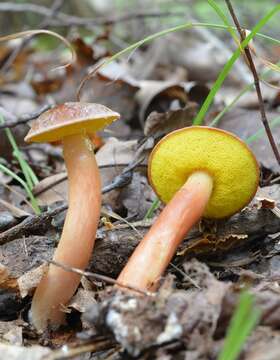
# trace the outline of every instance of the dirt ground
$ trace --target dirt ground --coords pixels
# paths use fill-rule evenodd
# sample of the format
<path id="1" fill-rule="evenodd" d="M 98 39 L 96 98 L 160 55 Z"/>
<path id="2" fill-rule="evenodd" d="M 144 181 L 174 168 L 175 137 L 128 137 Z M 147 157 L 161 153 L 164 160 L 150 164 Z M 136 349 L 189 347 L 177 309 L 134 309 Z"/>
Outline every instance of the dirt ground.
<path id="1" fill-rule="evenodd" d="M 64 310 L 67 314 L 67 324 L 59 329 L 48 328 L 43 334 L 35 331 L 28 316 L 33 293 L 52 257 L 59 240 L 67 209 L 67 175 L 60 144 L 27 144 L 23 142 L 32 120 L 54 105 L 75 100 L 79 85 L 90 70 L 116 51 L 114 26 L 109 26 L 87 40 L 75 30 L 66 34 L 78 57 L 68 67 L 54 68 L 69 61 L 70 53 L 62 44 L 55 50 L 47 52 L 33 45 L 33 40 L 25 38 L 24 42 L 4 42 L 0 44 L 0 111 L 6 123 L 0 126 L 0 163 L 17 176 L 25 178 L 5 130 L 9 128 L 23 157 L 32 168 L 39 180 L 32 191 L 42 211 L 36 216 L 24 189 L 14 176 L 0 172 L 0 360 L 114 359 L 216 360 L 223 346 L 230 320 L 244 289 L 253 295 L 253 305 L 261 314 L 257 325 L 249 337 L 240 356 L 240 360 L 279 360 L 280 354 L 280 170 L 269 142 L 262 128 L 258 98 L 253 87 L 247 90 L 237 103 L 216 122 L 214 126 L 233 132 L 247 143 L 255 154 L 261 169 L 260 186 L 254 199 L 245 209 L 228 219 L 220 221 L 201 220 L 186 237 L 161 280 L 159 291 L 145 295 L 118 288 L 113 284 L 132 252 L 164 207 L 161 203 L 151 212 L 156 196 L 147 179 L 147 159 L 155 144 L 165 135 L 174 130 L 189 126 L 212 87 L 235 44 L 220 37 L 210 29 L 195 29 L 171 34 L 144 45 L 128 58 L 122 57 L 99 69 L 93 77 L 87 81 L 81 92 L 81 101 L 103 104 L 120 113 L 122 117 L 94 138 L 96 157 L 102 180 L 102 206 L 95 247 L 87 270 L 74 297 Z M 253 80 L 244 60 L 239 60 L 217 95 L 203 123 L 209 125 L 224 108 Z M 272 125 L 272 134 L 280 147 L 279 107 L 280 103 L 279 74 L 275 73 L 268 79 L 275 87 L 261 86 L 266 114 Z M 271 46 L 269 50 L 256 42 L 257 52 L 269 56 L 271 61 L 278 61 L 279 45 Z M 265 69 L 264 64 L 258 56 L 254 59 L 259 73 Z M 128 29 L 134 29 L 142 22 L 139 18 L 134 25 L 128 25 Z M 20 50 L 19 55 L 13 60 L 12 55 Z"/>

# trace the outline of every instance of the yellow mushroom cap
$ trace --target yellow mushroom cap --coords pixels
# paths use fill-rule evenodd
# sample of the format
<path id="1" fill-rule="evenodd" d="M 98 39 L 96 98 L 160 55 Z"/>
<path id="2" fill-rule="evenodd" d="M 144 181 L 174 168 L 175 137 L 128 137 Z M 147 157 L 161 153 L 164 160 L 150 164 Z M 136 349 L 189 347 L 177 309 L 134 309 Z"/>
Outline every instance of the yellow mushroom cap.
<path id="1" fill-rule="evenodd" d="M 251 201 L 257 190 L 259 179 L 259 167 L 254 155 L 244 142 L 234 135 L 228 132 L 219 129 L 201 126 L 194 126 L 174 131 L 166 136 L 156 145 L 151 154 L 149 160 L 148 171 L 149 181 L 160 199 L 165 203 L 169 202 L 174 195 L 184 184 L 191 174 L 198 170 L 206 172 L 212 176 L 214 185 L 212 194 L 204 213 L 204 217 L 217 219 L 228 217 L 239 211 Z"/>
<path id="2" fill-rule="evenodd" d="M 76 102 L 69 102 L 57 106 L 43 113 L 32 123 L 31 128 L 25 139 L 26 142 L 51 142 L 58 141 L 67 136 L 83 133 L 92 134 L 102 129 L 120 117 L 118 113 L 111 110 L 105 106 L 100 104 Z"/>

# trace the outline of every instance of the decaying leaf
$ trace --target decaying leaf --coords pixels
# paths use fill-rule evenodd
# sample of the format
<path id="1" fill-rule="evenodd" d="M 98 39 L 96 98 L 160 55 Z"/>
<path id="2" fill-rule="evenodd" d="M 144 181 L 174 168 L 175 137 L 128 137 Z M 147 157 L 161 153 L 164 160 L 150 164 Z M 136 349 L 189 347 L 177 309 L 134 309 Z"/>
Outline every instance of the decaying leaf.
<path id="1" fill-rule="evenodd" d="M 133 175 L 131 183 L 126 187 L 123 190 L 121 194 L 120 199 L 127 210 L 127 217 L 129 218 L 133 217 L 135 219 L 139 219 L 139 220 L 143 219 L 156 197 L 153 191 L 149 185 L 146 177 L 136 171 Z"/>
<path id="2" fill-rule="evenodd" d="M 89 81 L 89 85 L 87 87 L 87 91 L 83 91 L 82 98 L 83 101 L 101 103 L 111 108 L 120 113 L 123 119 L 130 122 L 135 112 L 136 106 L 136 102 L 133 95 L 135 95 L 139 88 L 138 82 L 128 75 L 126 65 L 113 62 L 99 69 L 96 75 Z"/>
<path id="3" fill-rule="evenodd" d="M 47 359 L 47 355 L 51 354 L 51 350 L 49 348 L 45 347 L 38 346 L 26 347 L 11 345 L 0 344 L 0 353 L 3 360 L 5 359 L 14 360 L 42 360 Z"/>
<path id="4" fill-rule="evenodd" d="M 10 290 L 17 291 L 18 286 L 17 285 L 17 281 L 14 277 L 10 275 L 8 270 L 4 265 L 0 264 L 0 288 Z"/>
<path id="5" fill-rule="evenodd" d="M 80 289 L 79 289 L 72 299 L 68 307 L 76 310 L 80 312 L 80 313 L 84 313 L 89 306 L 92 306 L 92 304 L 96 303 L 95 297 L 93 292 L 88 290 Z"/>
<path id="6" fill-rule="evenodd" d="M 23 339 L 23 335 L 22 333 L 23 327 L 27 325 L 26 323 L 25 323 L 21 320 L 16 320 L 12 321 L 0 322 L 0 336 L 1 342 L 8 343 L 12 345 L 16 345 L 18 346 L 22 345 Z"/>
<path id="7" fill-rule="evenodd" d="M 258 111 L 240 109 L 236 109 L 231 111 L 223 117 L 219 125 L 219 127 L 232 132 L 244 140 L 250 138 L 250 136 L 263 129 L 260 115 Z M 256 141 L 250 142 L 249 146 L 250 146 L 254 153 L 258 161 L 263 164 L 267 168 L 271 170 L 277 174 L 279 171 L 279 165 L 278 165 L 266 135 L 264 131 L 262 136 Z M 279 147 L 280 144 L 279 142 L 280 136 L 280 127 L 276 125 L 273 131 L 273 135 Z M 280 115 L 276 112 L 267 112 L 266 114 L 269 122 L 270 121 Z"/>
<path id="8" fill-rule="evenodd" d="M 47 269 L 47 264 L 43 264 L 38 267 L 31 270 L 25 273 L 17 279 L 17 281 L 19 292 L 22 299 L 28 295 L 31 295 L 39 283 L 44 273 Z"/>
<path id="9" fill-rule="evenodd" d="M 104 326 L 110 329 L 114 334 L 118 342 L 133 356 L 137 356 L 146 349 L 158 345 L 162 345 L 176 340 L 183 339 L 190 347 L 197 346 L 198 342 L 209 342 L 217 324 L 223 297 L 230 285 L 224 283 L 220 283 L 210 274 L 205 266 L 196 262 L 192 262 L 192 268 L 196 267 L 197 273 L 197 280 L 201 276 L 199 285 L 205 288 L 203 292 L 198 291 L 190 293 L 179 290 L 174 290 L 172 282 L 170 278 L 166 280 L 161 289 L 155 296 L 147 297 L 139 297 L 118 292 L 114 295 L 107 296 L 102 304 L 94 304 L 85 315 L 84 319 L 90 323 L 95 324 L 99 329 L 104 331 Z"/>
<path id="10" fill-rule="evenodd" d="M 182 85 L 168 81 L 142 81 L 140 84 L 140 90 L 136 93 L 137 100 L 140 106 L 140 111 L 139 115 L 140 121 L 143 127 L 144 127 L 145 120 L 150 113 L 154 111 L 158 112 L 163 113 L 169 110 L 174 106 L 178 109 L 184 107 L 187 103 L 188 97 L 184 87 Z M 171 105 L 175 103 L 175 105 Z"/>
<path id="11" fill-rule="evenodd" d="M 153 135 L 153 136 L 157 137 L 165 135 L 170 132 L 184 127 L 191 126 L 196 113 L 197 107 L 195 103 L 188 103 L 184 108 L 180 108 L 175 110 L 170 110 L 166 112 L 162 113 L 154 112 L 150 113 L 145 122 L 144 130 L 144 134 L 147 136 Z"/>

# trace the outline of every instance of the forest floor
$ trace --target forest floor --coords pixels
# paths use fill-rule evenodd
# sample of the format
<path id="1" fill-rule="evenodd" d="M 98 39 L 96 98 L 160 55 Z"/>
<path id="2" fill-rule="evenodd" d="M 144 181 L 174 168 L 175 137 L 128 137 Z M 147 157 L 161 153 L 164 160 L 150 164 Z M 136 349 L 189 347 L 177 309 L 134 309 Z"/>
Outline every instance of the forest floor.
<path id="1" fill-rule="evenodd" d="M 206 360 L 217 359 L 223 346 L 231 318 L 245 288 L 252 296 L 252 307 L 260 312 L 259 320 L 244 346 L 240 359 L 249 360 L 275 360 L 280 358 L 280 170 L 261 122 L 258 101 L 250 71 L 243 60 L 239 61 L 216 96 L 204 122 L 234 133 L 248 144 L 256 156 L 261 168 L 260 188 L 250 205 L 230 218 L 222 221 L 203 220 L 188 234 L 161 280 L 160 288 L 155 294 L 139 295 L 114 287 L 110 281 L 116 278 L 136 246 L 164 207 L 157 199 L 147 179 L 147 159 L 155 144 L 165 135 L 174 130 L 190 125 L 235 45 L 226 43 L 210 29 L 196 29 L 170 34 L 140 48 L 128 59 L 122 57 L 99 69 L 93 78 L 88 80 L 81 92 L 81 101 L 100 103 L 120 113 L 122 118 L 94 137 L 96 156 L 102 179 L 102 209 L 93 255 L 75 296 L 64 310 L 67 314 L 67 324 L 59 329 L 49 329 L 42 334 L 37 332 L 29 321 L 28 314 L 34 291 L 57 246 L 67 210 L 67 175 L 60 144 L 27 144 L 23 142 L 32 120 L 54 105 L 75 100 L 78 87 L 90 70 L 106 57 L 112 54 L 109 44 L 114 41 L 114 31 L 110 28 L 88 40 L 73 32 L 69 40 L 78 57 L 68 67 L 53 69 L 69 60 L 69 55 L 62 44 L 54 51 L 45 51 L 28 40 L 14 61 L 8 60 L 20 49 L 17 42 L 0 43 L 0 113 L 6 122 L 0 126 L 0 163 L 11 172 L 0 172 L 0 360 L 117 359 Z M 271 74 L 268 80 L 276 87 L 261 86 L 265 109 L 276 143 L 280 145 L 279 110 L 280 106 L 279 75 Z M 26 180 L 7 129 L 11 132 L 20 153 L 39 179 L 32 191 L 42 213 L 35 215 L 30 199 L 16 177 Z M 243 96 L 220 119 L 216 116 L 235 99 L 246 86 Z M 279 45 L 271 45 L 269 58 L 276 62 L 280 52 Z M 259 74 L 264 71 L 264 65 L 258 56 L 255 60 Z M 265 53 L 267 49 L 257 48 L 258 53 Z M 103 279 L 95 274 L 108 277 Z"/>

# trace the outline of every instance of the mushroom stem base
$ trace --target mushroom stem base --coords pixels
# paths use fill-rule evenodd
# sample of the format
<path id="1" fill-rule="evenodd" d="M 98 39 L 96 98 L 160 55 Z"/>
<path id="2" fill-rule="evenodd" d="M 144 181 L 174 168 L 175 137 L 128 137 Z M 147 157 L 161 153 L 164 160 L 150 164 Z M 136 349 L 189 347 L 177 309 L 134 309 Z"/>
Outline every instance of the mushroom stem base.
<path id="1" fill-rule="evenodd" d="M 69 266 L 84 269 L 88 264 L 94 244 L 96 231 L 98 224 L 100 214 L 101 198 L 101 185 L 99 172 L 92 146 L 88 138 L 81 134 L 70 136 L 63 139 L 63 146 L 64 156 L 68 173 L 68 187 L 69 205 L 60 241 L 54 255 L 54 260 Z M 38 330 L 42 330 L 46 329 L 47 325 L 58 325 L 64 322 L 65 314 L 63 310 L 75 292 L 80 282 L 80 277 L 77 273 L 68 272 L 56 266 L 51 264 L 36 290 L 33 299 L 31 309 L 31 320 L 33 324 Z"/>
<path id="2" fill-rule="evenodd" d="M 135 250 L 118 278 L 118 282 L 143 290 L 148 290 L 152 291 L 156 289 L 158 281 L 164 272 L 175 253 L 177 248 L 182 241 L 189 230 L 202 216 L 212 192 L 213 184 L 212 176 L 202 171 L 197 171 L 191 175 L 183 186 L 166 206 L 154 224 Z"/>

